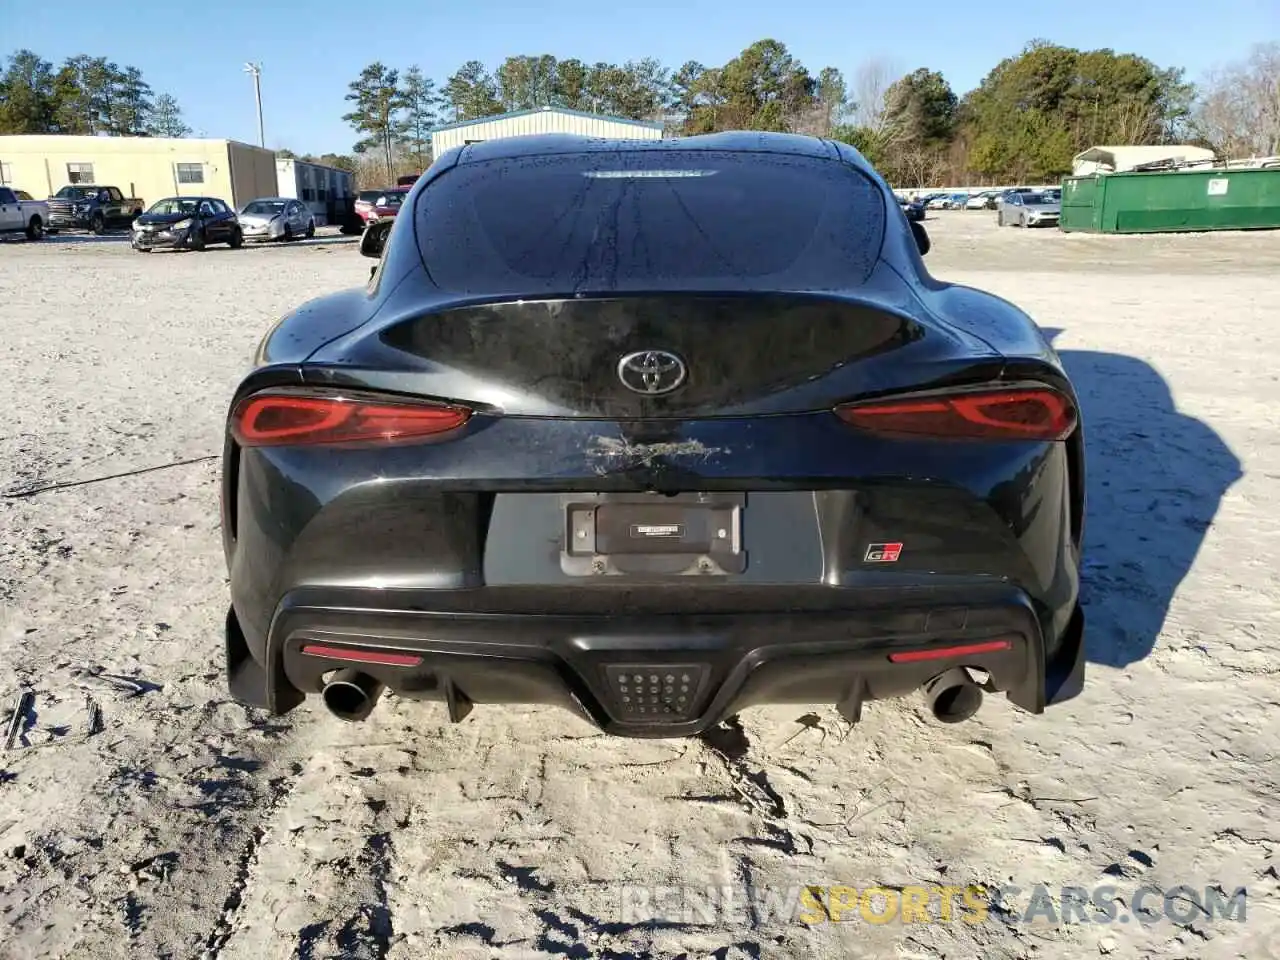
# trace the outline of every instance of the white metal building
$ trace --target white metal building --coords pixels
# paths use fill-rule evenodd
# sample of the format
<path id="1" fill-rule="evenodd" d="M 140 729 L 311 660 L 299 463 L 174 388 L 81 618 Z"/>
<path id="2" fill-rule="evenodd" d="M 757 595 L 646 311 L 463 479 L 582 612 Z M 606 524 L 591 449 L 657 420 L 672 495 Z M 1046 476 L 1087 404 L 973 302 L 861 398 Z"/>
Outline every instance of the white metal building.
<path id="1" fill-rule="evenodd" d="M 553 107 L 513 112 L 441 126 L 432 131 L 432 156 L 439 157 L 447 150 L 470 143 L 514 136 L 561 133 L 595 137 L 655 140 L 662 138 L 663 126 L 660 122 L 637 121 Z"/>
<path id="2" fill-rule="evenodd" d="M 275 161 L 278 186 L 278 196 L 301 200 L 306 204 L 315 216 L 318 226 L 339 218 L 354 196 L 353 176 L 350 172 L 334 167 L 291 158 L 287 159 L 277 157 Z"/>

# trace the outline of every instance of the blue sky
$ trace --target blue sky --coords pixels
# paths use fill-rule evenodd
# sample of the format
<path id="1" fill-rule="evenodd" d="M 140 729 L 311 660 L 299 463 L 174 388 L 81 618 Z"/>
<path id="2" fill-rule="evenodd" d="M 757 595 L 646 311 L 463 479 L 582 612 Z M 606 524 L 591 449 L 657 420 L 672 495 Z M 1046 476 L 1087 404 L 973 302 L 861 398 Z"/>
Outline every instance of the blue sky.
<path id="1" fill-rule="evenodd" d="M 1004 0 L 867 4 L 841 0 L 789 4 L 768 0 L 656 0 L 618 5 L 604 0 L 464 0 L 456 3 L 367 5 L 385 12 L 366 17 L 351 0 L 223 0 L 191 6 L 153 0 L 79 2 L 75 0 L 0 0 L 0 55 L 27 47 L 56 62 L 82 51 L 139 67 L 155 89 L 176 95 L 192 128 L 205 135 L 257 142 L 251 78 L 241 70 L 246 59 L 261 61 L 267 146 L 305 152 L 348 151 L 356 137 L 342 121 L 346 85 L 373 59 L 401 69 L 416 63 L 439 83 L 468 59 L 479 59 L 491 69 L 508 55 L 548 53 L 595 63 L 653 56 L 672 68 L 689 59 L 720 65 L 755 40 L 771 37 L 782 41 L 812 72 L 830 64 L 850 75 L 869 57 L 887 57 L 906 70 L 922 66 L 941 70 L 960 95 L 974 86 L 991 67 L 1035 37 L 1082 48 L 1110 47 L 1147 56 L 1162 66 L 1185 66 L 1193 79 L 1212 66 L 1242 56 L 1253 42 L 1280 38 L 1280 0 L 1134 0 L 1074 9 L 1051 2 L 1044 7 Z"/>

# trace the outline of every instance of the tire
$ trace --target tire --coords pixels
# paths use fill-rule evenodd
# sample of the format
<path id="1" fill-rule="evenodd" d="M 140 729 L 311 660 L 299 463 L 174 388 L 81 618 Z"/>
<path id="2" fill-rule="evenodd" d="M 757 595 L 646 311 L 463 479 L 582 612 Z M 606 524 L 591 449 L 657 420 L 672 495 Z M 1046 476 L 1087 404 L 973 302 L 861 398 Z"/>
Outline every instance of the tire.
<path id="1" fill-rule="evenodd" d="M 29 241 L 37 241 L 42 239 L 44 235 L 44 229 L 42 219 L 37 215 L 31 217 L 26 229 L 26 236 Z"/>
<path id="2" fill-rule="evenodd" d="M 997 210 L 997 225 L 999 229 L 1005 226 L 1003 214 L 1003 210 Z"/>
<path id="3" fill-rule="evenodd" d="M 244 239 L 242 231 L 237 228 L 233 233 L 228 243 L 229 247 L 234 250 L 242 247 L 244 243 Z"/>
<path id="4" fill-rule="evenodd" d="M 294 238 L 291 227 L 286 223 L 284 227 L 283 233 L 281 238 L 282 242 L 287 243 L 291 242 Z"/>
<path id="5" fill-rule="evenodd" d="M 90 221 L 90 232 L 97 236 L 102 236 L 105 232 L 106 227 L 104 215 L 100 211 L 94 213 Z"/>
<path id="6" fill-rule="evenodd" d="M 313 238 L 315 234 L 315 222 L 312 218 L 308 223 L 305 234 L 305 238 L 309 239 Z"/>
<path id="7" fill-rule="evenodd" d="M 204 250 L 206 245 L 205 236 L 202 230 L 190 238 L 188 242 L 189 248 L 193 251 L 199 252 Z"/>

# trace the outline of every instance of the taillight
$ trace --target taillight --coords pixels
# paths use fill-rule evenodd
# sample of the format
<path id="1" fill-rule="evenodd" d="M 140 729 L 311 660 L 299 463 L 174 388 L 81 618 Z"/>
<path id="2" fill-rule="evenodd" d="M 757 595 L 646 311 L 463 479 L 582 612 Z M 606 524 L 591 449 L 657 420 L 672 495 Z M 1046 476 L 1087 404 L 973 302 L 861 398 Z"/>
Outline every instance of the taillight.
<path id="1" fill-rule="evenodd" d="M 846 404 L 835 408 L 836 414 L 849 424 L 875 433 L 915 437 L 1004 440 L 1062 440 L 1071 434 L 1077 424 L 1077 414 L 1073 404 L 1066 396 L 1052 389 L 1038 388 L 993 388 L 927 396 L 904 397 Z"/>
<path id="2" fill-rule="evenodd" d="M 236 441 L 246 447 L 340 443 L 391 443 L 437 436 L 459 428 L 470 418 L 471 410 L 461 407 L 430 402 L 375 400 L 341 396 L 330 397 L 281 393 L 264 393 L 248 397 L 238 405 L 232 416 L 231 429 Z"/>

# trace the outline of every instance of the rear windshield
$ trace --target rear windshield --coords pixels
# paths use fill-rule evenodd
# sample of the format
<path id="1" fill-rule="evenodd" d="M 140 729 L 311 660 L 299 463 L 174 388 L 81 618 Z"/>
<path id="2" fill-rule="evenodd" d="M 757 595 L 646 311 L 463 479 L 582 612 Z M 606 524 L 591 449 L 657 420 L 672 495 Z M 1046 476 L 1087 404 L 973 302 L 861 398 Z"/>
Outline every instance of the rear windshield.
<path id="1" fill-rule="evenodd" d="M 373 203 L 382 195 L 382 191 L 374 190 L 367 190 L 359 192 L 357 199 L 364 202 Z"/>
<path id="2" fill-rule="evenodd" d="M 442 175 L 420 196 L 415 211 L 423 259 L 434 282 L 444 290 L 469 295 L 556 294 L 621 291 L 702 290 L 713 291 L 834 289 L 864 282 L 879 255 L 886 218 L 884 198 L 875 182 L 843 162 L 778 154 L 701 151 L 634 151 L 500 159 L 459 166 Z"/>

